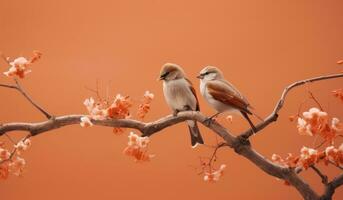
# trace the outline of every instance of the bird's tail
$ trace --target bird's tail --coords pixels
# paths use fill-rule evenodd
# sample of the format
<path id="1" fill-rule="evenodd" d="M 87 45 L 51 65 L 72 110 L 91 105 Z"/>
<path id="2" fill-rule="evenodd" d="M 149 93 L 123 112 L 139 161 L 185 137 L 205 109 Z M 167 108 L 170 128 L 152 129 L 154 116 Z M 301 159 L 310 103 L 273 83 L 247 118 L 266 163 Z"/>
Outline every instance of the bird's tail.
<path id="1" fill-rule="evenodd" d="M 265 120 L 257 114 L 255 113 L 257 112 L 251 111 L 252 115 L 256 117 L 257 118 L 262 122 Z"/>
<path id="2" fill-rule="evenodd" d="M 247 120 L 250 125 L 252 129 L 256 134 L 257 130 L 255 126 L 251 120 L 250 119 L 247 113 L 243 111 L 241 111 L 241 113 L 246 120 Z"/>
<path id="3" fill-rule="evenodd" d="M 257 118 L 261 121 L 263 122 L 265 120 L 257 114 L 253 109 L 255 109 L 250 105 L 248 106 L 248 110 L 250 113 L 248 114 L 251 114 Z"/>
<path id="4" fill-rule="evenodd" d="M 199 130 L 198 126 L 196 121 L 187 121 L 190 133 L 191 138 L 191 142 L 192 148 L 194 148 L 199 144 L 204 144 L 204 142 Z"/>

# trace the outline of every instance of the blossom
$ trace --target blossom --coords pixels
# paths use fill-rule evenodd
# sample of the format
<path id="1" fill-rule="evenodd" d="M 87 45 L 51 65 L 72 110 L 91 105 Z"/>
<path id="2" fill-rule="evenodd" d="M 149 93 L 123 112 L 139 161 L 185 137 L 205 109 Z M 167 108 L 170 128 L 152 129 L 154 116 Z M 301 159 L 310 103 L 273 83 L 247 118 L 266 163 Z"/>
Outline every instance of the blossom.
<path id="1" fill-rule="evenodd" d="M 343 167 L 343 142 L 338 149 L 333 146 L 330 146 L 325 149 L 326 160 L 331 162 L 338 166 Z"/>
<path id="2" fill-rule="evenodd" d="M 317 150 L 310 148 L 304 146 L 301 150 L 300 153 L 299 164 L 303 169 L 307 169 L 308 168 L 312 165 L 319 161 L 319 155 Z"/>
<path id="3" fill-rule="evenodd" d="M 8 150 L 1 148 L 0 149 L 0 161 L 9 159 L 11 154 Z"/>
<path id="4" fill-rule="evenodd" d="M 150 161 L 150 159 L 154 157 L 154 155 L 145 153 L 147 152 L 147 148 L 150 141 L 151 140 L 147 137 L 141 137 L 136 134 L 132 132 L 131 131 L 128 137 L 129 139 L 128 144 L 129 145 L 125 148 L 123 153 L 134 158 L 136 162 L 141 161 Z"/>
<path id="5" fill-rule="evenodd" d="M 26 164 L 26 161 L 22 158 L 17 156 L 9 165 L 9 169 L 14 175 L 19 176 L 22 174 Z"/>
<path id="6" fill-rule="evenodd" d="M 151 101 L 154 97 L 154 94 L 149 91 L 145 91 L 144 98 L 146 98 L 146 99 Z"/>
<path id="7" fill-rule="evenodd" d="M 128 138 L 129 138 L 128 145 L 129 146 L 137 146 L 138 148 L 139 143 L 138 141 L 140 138 L 141 137 L 136 134 L 132 132 L 130 132 Z"/>
<path id="8" fill-rule="evenodd" d="M 233 122 L 233 116 L 232 115 L 228 115 L 227 117 L 226 115 L 226 120 L 231 123 Z"/>
<path id="9" fill-rule="evenodd" d="M 297 121 L 297 126 L 299 134 L 304 135 L 314 136 L 313 135 L 312 131 L 311 133 L 311 128 L 310 124 L 306 124 L 308 123 L 303 119 L 299 117 Z"/>
<path id="10" fill-rule="evenodd" d="M 273 162 L 285 167 L 289 167 L 293 168 L 299 166 L 304 168 L 305 169 L 306 169 L 313 164 L 319 161 L 319 154 L 317 150 L 305 147 L 304 146 L 301 150 L 301 154 L 299 157 L 294 155 L 290 153 L 288 153 L 287 157 L 284 159 L 280 156 L 276 154 L 273 154 L 272 156 L 272 160 Z"/>
<path id="11" fill-rule="evenodd" d="M 125 129 L 120 127 L 114 127 L 113 129 L 113 133 L 116 135 L 122 135 L 120 134 L 124 133 Z"/>
<path id="12" fill-rule="evenodd" d="M 288 153 L 287 157 L 284 159 L 280 156 L 276 154 L 273 154 L 271 159 L 272 159 L 273 162 L 285 167 L 292 167 L 292 168 L 296 167 L 299 160 L 299 157 L 292 156 L 294 155 L 290 153 Z"/>
<path id="13" fill-rule="evenodd" d="M 308 111 L 303 113 L 303 117 L 298 117 L 297 123 L 297 127 L 299 134 L 304 135 L 314 136 L 315 135 L 319 135 L 326 140 L 332 143 L 334 138 L 335 138 L 337 132 L 341 131 L 341 123 L 340 123 L 338 118 L 332 118 L 331 124 L 329 124 L 329 120 L 328 115 L 326 112 L 321 111 L 317 108 L 312 108 Z"/>
<path id="14" fill-rule="evenodd" d="M 128 146 L 131 146 L 135 148 L 146 148 L 150 141 L 149 137 L 141 137 L 136 134 L 132 132 L 131 131 L 128 137 L 129 139 Z"/>
<path id="15" fill-rule="evenodd" d="M 343 102 L 343 89 L 339 89 L 332 91 L 333 95 L 339 99 Z"/>
<path id="16" fill-rule="evenodd" d="M 271 156 L 272 161 L 279 164 L 283 164 L 284 162 L 284 161 L 281 156 L 276 154 L 272 154 L 272 158 Z"/>
<path id="17" fill-rule="evenodd" d="M 290 153 L 289 152 L 286 158 L 285 157 L 286 166 L 288 167 L 292 167 L 292 168 L 296 167 L 299 160 L 299 157 L 297 157 Z"/>
<path id="18" fill-rule="evenodd" d="M 88 127 L 93 126 L 93 124 L 88 116 L 84 116 L 80 118 L 81 123 L 80 121 L 81 128 L 82 127 Z"/>
<path id="19" fill-rule="evenodd" d="M 116 119 L 124 119 L 129 117 L 130 116 L 130 112 L 129 109 L 132 105 L 132 103 L 129 97 L 130 96 L 123 96 L 119 94 L 115 97 L 115 98 L 113 102 L 109 108 L 107 108 L 107 114 L 109 118 Z"/>
<path id="20" fill-rule="evenodd" d="M 88 127 L 93 125 L 91 121 L 91 119 L 96 120 L 103 120 L 108 118 L 117 119 L 124 119 L 130 117 L 130 114 L 129 109 L 132 105 L 131 101 L 128 96 L 123 96 L 119 94 L 114 98 L 112 105 L 111 103 L 110 107 L 108 101 L 100 101 L 96 102 L 92 97 L 85 99 L 83 103 L 86 107 L 87 110 L 89 114 L 89 116 L 85 116 L 80 119 L 81 121 L 80 125 L 83 127 Z M 123 129 L 119 128 L 115 128 L 114 127 L 113 132 L 118 134 L 123 132 Z"/>
<path id="21" fill-rule="evenodd" d="M 91 97 L 87 99 L 86 99 L 83 104 L 85 105 L 88 111 L 91 111 L 94 106 L 95 102 L 93 98 Z"/>
<path id="22" fill-rule="evenodd" d="M 9 167 L 7 163 L 4 163 L 0 165 L 0 179 L 7 179 L 9 174 Z"/>
<path id="23" fill-rule="evenodd" d="M 226 167 L 226 165 L 224 164 L 222 164 L 219 169 L 214 171 L 210 170 L 209 172 L 205 172 L 204 179 L 205 182 L 215 182 L 219 181 L 220 177 L 224 176 L 223 175 L 223 172 Z"/>
<path id="24" fill-rule="evenodd" d="M 146 91 L 144 95 L 143 94 L 143 99 L 141 104 L 139 105 L 138 112 L 137 114 L 139 118 L 143 119 L 150 110 L 150 105 L 154 97 L 154 94 L 149 91 Z"/>
<path id="25" fill-rule="evenodd" d="M 18 57 L 13 61 L 9 63 L 10 65 L 10 66 L 9 70 L 3 73 L 5 75 L 9 77 L 17 76 L 21 78 L 24 78 L 26 74 L 30 73 L 32 71 L 27 68 L 29 62 L 26 58 L 22 57 Z"/>
<path id="26" fill-rule="evenodd" d="M 30 73 L 32 71 L 27 67 L 31 64 L 32 64 L 41 58 L 42 54 L 41 52 L 37 51 L 33 51 L 33 57 L 29 59 L 29 60 L 24 57 L 19 57 L 15 59 L 11 62 L 9 62 L 9 66 L 10 64 L 8 71 L 4 72 L 3 74 L 9 77 L 12 77 L 17 76 L 20 78 L 24 78 L 26 74 Z"/>
<path id="27" fill-rule="evenodd" d="M 292 115 L 287 118 L 292 122 L 296 119 L 296 116 L 294 115 Z"/>
<path id="28" fill-rule="evenodd" d="M 318 132 L 325 127 L 326 122 L 327 124 L 328 118 L 328 114 L 325 112 L 321 111 L 317 108 L 312 108 L 307 112 L 303 112 L 303 116 L 308 125 L 310 125 L 310 131 L 314 134 Z"/>
<path id="29" fill-rule="evenodd" d="M 16 148 L 17 152 L 19 155 L 23 152 L 27 150 L 31 145 L 31 141 L 29 139 L 25 139 L 23 142 L 23 140 L 19 142 L 15 145 L 14 144 L 14 148 Z"/>
<path id="30" fill-rule="evenodd" d="M 337 118 L 332 118 L 331 127 L 332 129 L 338 132 L 342 130 L 342 123 L 339 122 L 341 121 Z"/>
<path id="31" fill-rule="evenodd" d="M 91 96 L 90 98 L 85 100 L 84 103 L 89 113 L 91 118 L 97 120 L 105 119 L 107 116 L 107 112 L 105 108 L 104 109 L 104 105 L 99 102 L 96 103 L 94 99 Z"/>
<path id="32" fill-rule="evenodd" d="M 29 61 L 30 64 L 35 62 L 39 60 L 41 58 L 42 54 L 42 53 L 36 50 L 34 51 L 33 52 L 33 56 Z"/>

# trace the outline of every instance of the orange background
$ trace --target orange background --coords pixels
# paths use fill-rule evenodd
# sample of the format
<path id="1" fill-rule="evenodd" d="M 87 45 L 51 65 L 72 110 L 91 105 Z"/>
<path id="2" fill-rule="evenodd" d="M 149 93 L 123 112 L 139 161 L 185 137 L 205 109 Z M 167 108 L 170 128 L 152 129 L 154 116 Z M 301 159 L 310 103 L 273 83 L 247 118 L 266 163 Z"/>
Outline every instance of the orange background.
<path id="1" fill-rule="evenodd" d="M 145 120 L 149 121 L 170 114 L 162 93 L 161 83 L 155 81 L 162 65 L 168 61 L 182 65 L 198 91 L 197 73 L 206 65 L 218 66 L 224 71 L 226 78 L 236 85 L 250 101 L 260 115 L 265 116 L 270 113 L 285 86 L 300 79 L 342 71 L 342 67 L 335 62 L 343 58 L 343 29 L 342 0 L 262 1 L 162 1 L 158 0 L 90 1 L 2 0 L 0 4 L 0 50 L 10 57 L 31 56 L 31 51 L 37 49 L 44 53 L 43 58 L 32 67 L 33 72 L 21 83 L 28 93 L 41 105 L 55 115 L 87 113 L 83 104 L 84 99 L 95 95 L 84 87 L 94 88 L 97 78 L 100 83 L 101 93 L 105 97 L 105 89 L 109 85 L 111 96 L 119 93 L 132 96 L 137 105 L 145 89 L 155 93 L 152 109 Z M 98 127 L 83 129 L 76 125 L 45 133 L 32 139 L 33 146 L 24 156 L 27 162 L 27 167 L 23 177 L 19 178 L 12 176 L 6 181 L 0 181 L 0 195 L 3 200 L 80 199 L 256 199 L 302 199 L 296 190 L 267 175 L 244 158 L 236 155 L 230 148 L 220 150 L 217 164 L 227 163 L 224 177 L 216 184 L 206 184 L 193 168 L 199 166 L 199 156 L 209 156 L 212 150 L 204 147 L 194 150 L 190 148 L 188 130 L 183 123 L 167 129 L 152 137 L 150 151 L 157 155 L 151 163 L 135 164 L 132 159 L 121 154 L 127 143 L 127 135 L 115 136 L 110 128 Z M 296 114 L 299 104 L 308 95 L 303 87 L 291 92 L 277 124 L 273 124 L 252 139 L 253 147 L 268 158 L 275 152 L 284 156 L 287 152 L 297 153 L 303 145 L 312 146 L 313 138 L 297 135 L 295 124 L 288 121 L 288 115 Z M 16 92 L 0 88 L 1 105 L 0 122 L 25 121 L 32 122 L 45 120 L 43 116 Z M 309 86 L 328 112 L 333 116 L 343 117 L 342 104 L 332 97 L 330 91 L 342 87 L 342 80 L 331 80 Z M 248 124 L 239 117 L 234 117 L 233 125 L 223 121 L 226 127 L 235 133 L 247 128 Z M 303 174 L 305 179 L 321 193 L 322 189 L 319 178 L 309 171 Z M 210 131 L 201 127 L 206 143 L 214 144 L 215 135 Z M 340 172 L 334 168 L 320 166 L 331 178 Z M 203 112 L 208 115 L 214 113 L 200 97 L 200 104 Z M 335 199 L 343 199 L 343 188 L 336 190 Z M 11 83 L 10 79 L 0 75 L 0 83 Z M 1 61 L 0 71 L 7 70 L 6 63 Z M 24 134 L 14 131 L 10 134 L 18 138 Z M 305 109 L 314 105 L 310 100 Z"/>

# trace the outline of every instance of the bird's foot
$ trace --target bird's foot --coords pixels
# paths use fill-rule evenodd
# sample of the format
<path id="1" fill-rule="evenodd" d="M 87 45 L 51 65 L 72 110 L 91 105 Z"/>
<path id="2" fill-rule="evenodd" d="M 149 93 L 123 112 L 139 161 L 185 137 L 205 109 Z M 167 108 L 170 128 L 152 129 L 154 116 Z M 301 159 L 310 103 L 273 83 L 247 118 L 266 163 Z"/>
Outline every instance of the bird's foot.
<path id="1" fill-rule="evenodd" d="M 185 111 L 189 111 L 193 109 L 188 105 L 184 105 L 183 110 Z"/>
<path id="2" fill-rule="evenodd" d="M 204 122 L 205 125 L 210 126 L 213 122 L 217 121 L 213 118 L 215 117 L 209 117 L 205 119 Z"/>
<path id="3" fill-rule="evenodd" d="M 178 116 L 176 115 L 181 111 L 177 110 L 174 110 L 173 115 L 174 117 Z"/>

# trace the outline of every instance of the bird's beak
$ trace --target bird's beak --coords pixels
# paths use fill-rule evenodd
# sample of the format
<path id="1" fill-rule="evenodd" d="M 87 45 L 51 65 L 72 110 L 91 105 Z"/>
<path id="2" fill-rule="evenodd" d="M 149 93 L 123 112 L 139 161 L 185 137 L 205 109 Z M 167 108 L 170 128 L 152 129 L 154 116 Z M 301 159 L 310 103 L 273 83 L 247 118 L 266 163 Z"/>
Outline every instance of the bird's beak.
<path id="1" fill-rule="evenodd" d="M 165 77 L 161 76 L 157 78 L 156 81 L 159 81 L 164 80 Z"/>
<path id="2" fill-rule="evenodd" d="M 201 75 L 199 75 L 195 78 L 202 79 L 203 79 L 203 76 Z"/>
<path id="3" fill-rule="evenodd" d="M 166 73 L 159 75 L 161 76 L 157 79 L 160 80 L 165 80 L 167 76 L 169 73 L 170 72 L 166 72 Z"/>

